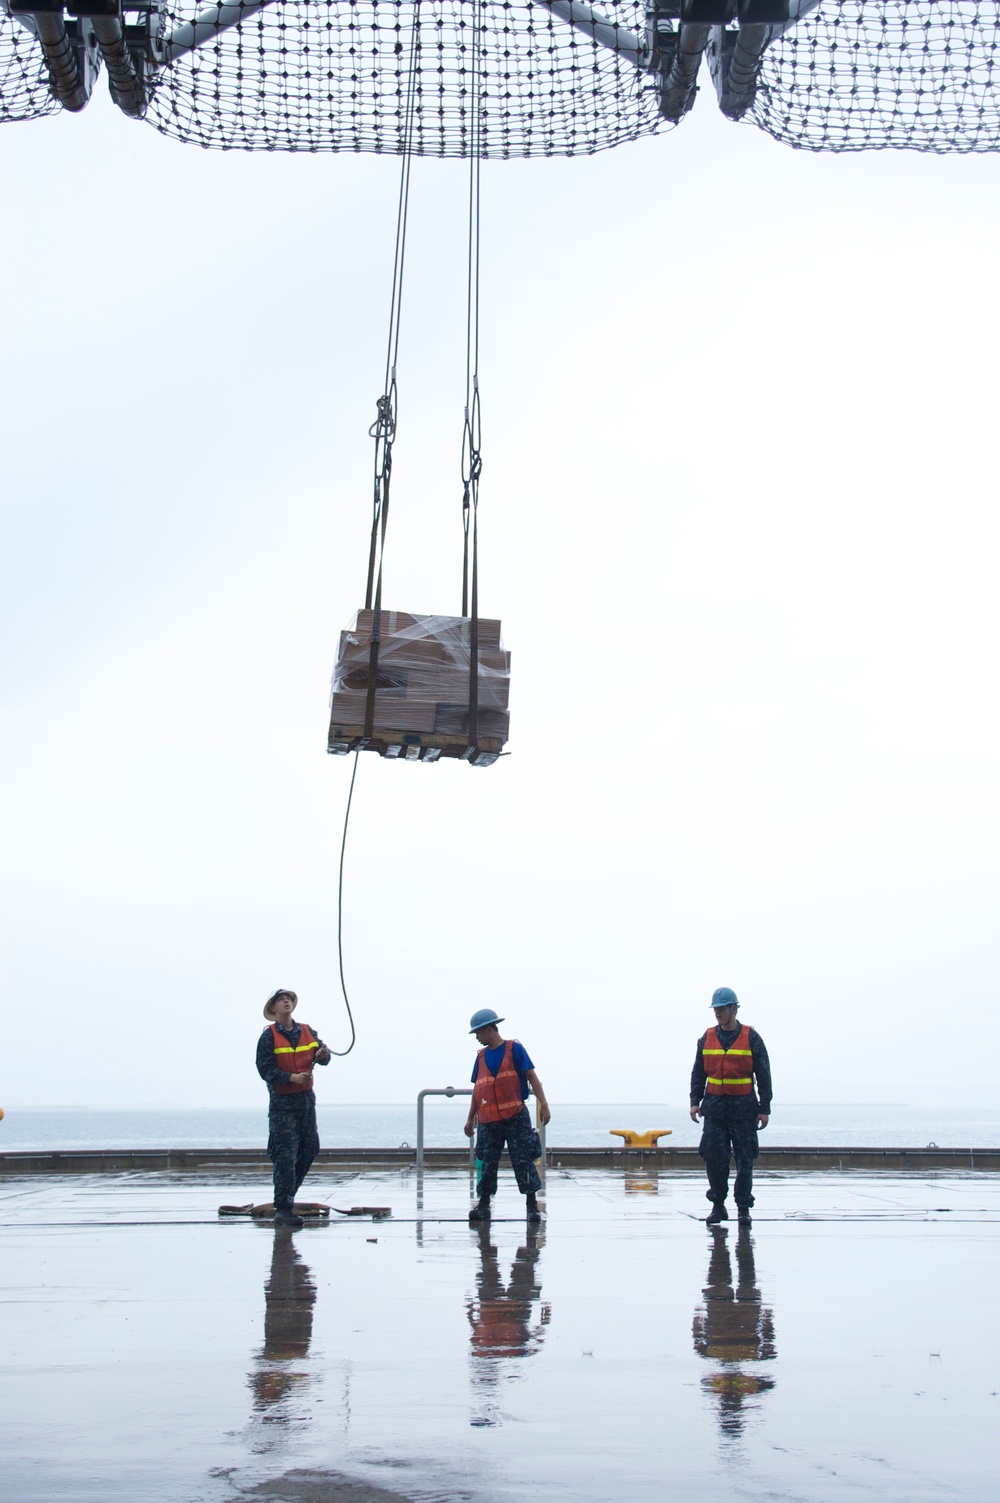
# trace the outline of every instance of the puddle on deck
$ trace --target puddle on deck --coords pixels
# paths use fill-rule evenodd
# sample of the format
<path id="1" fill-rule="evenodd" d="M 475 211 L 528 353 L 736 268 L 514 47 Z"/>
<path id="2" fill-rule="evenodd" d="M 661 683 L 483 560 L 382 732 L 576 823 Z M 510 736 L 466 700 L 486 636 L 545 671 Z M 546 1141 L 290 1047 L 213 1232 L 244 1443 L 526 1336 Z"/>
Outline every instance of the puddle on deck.
<path id="1" fill-rule="evenodd" d="M 862 1174 L 760 1175 L 753 1230 L 704 1227 L 703 1185 L 694 1177 L 643 1171 L 549 1171 L 544 1226 L 527 1228 L 509 1172 L 488 1226 L 467 1226 L 468 1178 L 463 1173 L 318 1175 L 303 1192 L 335 1205 L 392 1204 L 392 1221 L 335 1220 L 294 1233 L 215 1217 L 218 1204 L 268 1198 L 264 1181 L 149 1175 L 0 1180 L 0 1276 L 4 1329 L 0 1424 L 7 1500 L 196 1503 L 244 1498 L 312 1503 L 550 1500 L 578 1503 L 639 1503 L 732 1497 L 757 1500 L 966 1500 L 987 1503 L 1000 1465 L 1000 1355 L 994 1287 L 1000 1238 L 1000 1180 L 988 1174 L 910 1178 Z"/>

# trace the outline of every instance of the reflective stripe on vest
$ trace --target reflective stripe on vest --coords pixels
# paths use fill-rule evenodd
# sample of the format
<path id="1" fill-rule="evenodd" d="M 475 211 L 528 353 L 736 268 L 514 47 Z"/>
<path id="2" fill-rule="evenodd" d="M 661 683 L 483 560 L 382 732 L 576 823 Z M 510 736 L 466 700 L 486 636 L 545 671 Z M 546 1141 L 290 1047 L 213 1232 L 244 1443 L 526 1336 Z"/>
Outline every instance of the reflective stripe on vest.
<path id="1" fill-rule="evenodd" d="M 477 1115 L 480 1123 L 490 1123 L 508 1119 L 518 1114 L 523 1108 L 521 1077 L 513 1062 L 514 1040 L 507 1040 L 504 1046 L 504 1051 L 496 1076 L 491 1075 L 485 1060 L 486 1049 L 480 1049 L 477 1058 L 477 1069 L 474 1087 Z"/>
<path id="2" fill-rule="evenodd" d="M 752 1094 L 753 1076 L 745 1074 L 747 1063 L 753 1057 L 749 1039 L 750 1025 L 743 1025 L 732 1047 L 728 1050 L 723 1047 L 716 1026 L 707 1030 L 702 1051 L 703 1063 L 706 1075 L 706 1090 L 707 1094 L 732 1096 Z"/>
<path id="3" fill-rule="evenodd" d="M 272 1024 L 270 1030 L 272 1035 L 275 1060 L 278 1067 L 289 1074 L 312 1070 L 315 1052 L 321 1047 L 308 1025 L 300 1024 L 300 1036 L 298 1045 L 293 1047 L 285 1041 L 285 1036 L 279 1032 L 276 1025 Z M 281 1095 L 300 1093 L 312 1089 L 311 1084 L 289 1083 L 273 1086 L 275 1093 Z"/>

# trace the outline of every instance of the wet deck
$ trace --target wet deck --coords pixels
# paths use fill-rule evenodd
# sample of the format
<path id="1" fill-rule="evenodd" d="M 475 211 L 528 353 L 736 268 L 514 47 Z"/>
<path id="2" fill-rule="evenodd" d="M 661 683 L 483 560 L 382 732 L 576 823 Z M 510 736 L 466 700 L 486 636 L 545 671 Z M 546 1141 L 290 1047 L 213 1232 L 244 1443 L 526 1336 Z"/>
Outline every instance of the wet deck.
<path id="1" fill-rule="evenodd" d="M 992 1499 L 1000 1457 L 1000 1368 L 995 1289 L 1000 1243 L 1000 1186 L 994 1174 L 761 1174 L 753 1232 L 706 1229 L 699 1182 L 642 1166 L 630 1171 L 550 1170 L 547 1225 L 531 1236 L 509 1177 L 484 1234 L 465 1224 L 469 1178 L 459 1171 L 414 1172 L 319 1173 L 308 1192 L 335 1205 L 391 1204 L 391 1222 L 338 1220 L 293 1234 L 215 1216 L 219 1203 L 267 1198 L 266 1178 L 152 1175 L 14 1178 L 0 1182 L 0 1271 L 5 1327 L 0 1419 L 5 1496 L 15 1503 L 66 1500 L 190 1503 L 242 1498 L 375 1503 L 376 1499 L 563 1500 L 567 1503 L 662 1503 L 663 1499 L 887 1500 Z"/>

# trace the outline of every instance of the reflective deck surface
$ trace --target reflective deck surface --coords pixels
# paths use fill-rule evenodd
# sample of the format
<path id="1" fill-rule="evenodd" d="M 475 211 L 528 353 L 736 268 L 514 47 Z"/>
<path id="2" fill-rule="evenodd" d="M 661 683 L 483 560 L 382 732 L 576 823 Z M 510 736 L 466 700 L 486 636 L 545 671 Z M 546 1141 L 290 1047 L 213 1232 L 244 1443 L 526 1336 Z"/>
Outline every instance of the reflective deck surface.
<path id="1" fill-rule="evenodd" d="M 217 1205 L 270 1198 L 266 1182 L 137 1176 L 0 1181 L 0 1294 L 4 1303 L 0 1435 L 5 1500 L 286 1500 L 391 1503 L 393 1499 L 550 1500 L 638 1503 L 656 1499 L 851 1500 L 993 1500 L 1000 1457 L 1000 1366 L 997 1306 L 1000 1180 L 989 1175 L 911 1179 L 856 1174 L 759 1175 L 753 1230 L 706 1227 L 702 1181 L 645 1172 L 548 1172 L 545 1226 L 528 1229 L 509 1169 L 503 1171 L 495 1218 L 482 1231 L 467 1226 L 468 1178 L 460 1174 L 370 1174 L 310 1179 L 302 1194 L 338 1206 L 391 1205 L 392 1221 L 337 1219 L 293 1233 L 216 1216 Z"/>

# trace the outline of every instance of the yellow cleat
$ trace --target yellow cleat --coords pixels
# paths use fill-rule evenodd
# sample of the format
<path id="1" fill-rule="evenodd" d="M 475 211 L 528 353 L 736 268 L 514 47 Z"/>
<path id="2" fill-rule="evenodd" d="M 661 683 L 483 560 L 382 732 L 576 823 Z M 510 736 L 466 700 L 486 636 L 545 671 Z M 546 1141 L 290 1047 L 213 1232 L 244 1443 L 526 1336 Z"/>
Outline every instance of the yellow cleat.
<path id="1" fill-rule="evenodd" d="M 640 1133 L 633 1130 L 617 1129 L 611 1129 L 609 1133 L 623 1138 L 623 1147 L 642 1148 L 651 1148 L 657 1146 L 657 1141 L 660 1137 L 672 1135 L 672 1130 L 668 1129 L 652 1130 Z"/>

